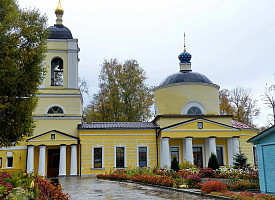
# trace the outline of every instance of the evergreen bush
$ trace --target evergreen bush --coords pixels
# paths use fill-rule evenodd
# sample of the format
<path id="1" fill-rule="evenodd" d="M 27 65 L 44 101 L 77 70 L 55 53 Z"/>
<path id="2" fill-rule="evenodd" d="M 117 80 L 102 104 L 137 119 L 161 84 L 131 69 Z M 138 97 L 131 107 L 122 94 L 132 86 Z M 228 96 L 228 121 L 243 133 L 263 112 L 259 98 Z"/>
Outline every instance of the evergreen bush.
<path id="1" fill-rule="evenodd" d="M 246 168 L 250 165 L 248 164 L 247 163 L 247 158 L 245 154 L 240 151 L 238 152 L 240 153 L 235 154 L 233 160 L 233 167 L 236 169 L 241 169 Z"/>
<path id="2" fill-rule="evenodd" d="M 179 164 L 176 157 L 173 157 L 172 161 L 171 162 L 171 168 L 172 170 L 177 172 L 180 168 L 179 169 Z"/>
<path id="3" fill-rule="evenodd" d="M 219 169 L 220 166 L 219 165 L 216 155 L 213 153 L 212 152 L 208 162 L 208 168 L 212 168 L 214 170 Z"/>

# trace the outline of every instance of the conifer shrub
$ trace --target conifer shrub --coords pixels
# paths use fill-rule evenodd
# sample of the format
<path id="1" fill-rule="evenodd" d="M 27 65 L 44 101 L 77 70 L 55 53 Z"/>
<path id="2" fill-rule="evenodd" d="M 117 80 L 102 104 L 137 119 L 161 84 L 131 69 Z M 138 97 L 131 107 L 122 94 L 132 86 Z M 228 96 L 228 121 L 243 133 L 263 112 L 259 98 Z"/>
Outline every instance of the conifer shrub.
<path id="1" fill-rule="evenodd" d="M 216 155 L 213 153 L 212 152 L 208 162 L 208 168 L 212 168 L 214 170 L 219 169 L 220 166 L 219 165 Z"/>
<path id="2" fill-rule="evenodd" d="M 240 153 L 235 154 L 233 158 L 233 167 L 236 169 L 243 169 L 248 167 L 250 165 L 248 164 L 247 163 L 247 158 L 245 154 L 240 151 L 238 152 Z"/>
<path id="3" fill-rule="evenodd" d="M 179 164 L 176 157 L 173 157 L 172 161 L 171 162 L 171 168 L 172 170 L 177 172 L 180 168 L 179 169 Z"/>
<path id="4" fill-rule="evenodd" d="M 205 183 L 204 183 L 202 187 L 202 192 L 204 193 L 219 192 L 224 192 L 228 189 L 227 188 L 226 184 L 220 181 L 209 181 Z"/>

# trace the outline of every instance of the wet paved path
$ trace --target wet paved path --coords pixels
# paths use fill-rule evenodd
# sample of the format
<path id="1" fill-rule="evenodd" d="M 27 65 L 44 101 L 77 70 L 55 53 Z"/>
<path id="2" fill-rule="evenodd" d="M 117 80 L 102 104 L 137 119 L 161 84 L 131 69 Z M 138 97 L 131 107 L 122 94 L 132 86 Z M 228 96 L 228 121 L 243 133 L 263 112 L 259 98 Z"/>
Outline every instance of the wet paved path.
<path id="1" fill-rule="evenodd" d="M 186 193 L 171 191 L 173 190 L 162 189 L 155 187 L 146 186 L 133 183 L 129 183 L 113 181 L 105 180 L 97 180 L 96 178 L 88 177 L 73 177 L 69 178 L 60 178 L 61 187 L 63 188 L 63 192 L 69 194 L 71 200 L 86 200 L 90 199 L 99 200 L 147 200 L 152 199 L 156 200 L 171 199 L 184 199 L 188 200 L 203 199 L 209 199 L 205 197 L 200 197 L 195 195 L 191 195 Z"/>

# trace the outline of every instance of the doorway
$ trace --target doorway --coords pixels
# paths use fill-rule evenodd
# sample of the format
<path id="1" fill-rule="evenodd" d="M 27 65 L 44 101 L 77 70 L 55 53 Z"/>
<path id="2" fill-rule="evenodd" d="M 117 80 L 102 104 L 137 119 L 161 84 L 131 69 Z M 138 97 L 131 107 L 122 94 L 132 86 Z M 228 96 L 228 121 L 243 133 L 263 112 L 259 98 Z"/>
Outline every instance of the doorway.
<path id="1" fill-rule="evenodd" d="M 198 167 L 203 168 L 203 162 L 202 151 L 202 147 L 193 147 L 193 151 L 194 165 L 196 165 Z"/>
<path id="2" fill-rule="evenodd" d="M 59 167 L 60 153 L 60 149 L 48 149 L 48 162 L 47 177 L 57 177 L 59 174 Z"/>

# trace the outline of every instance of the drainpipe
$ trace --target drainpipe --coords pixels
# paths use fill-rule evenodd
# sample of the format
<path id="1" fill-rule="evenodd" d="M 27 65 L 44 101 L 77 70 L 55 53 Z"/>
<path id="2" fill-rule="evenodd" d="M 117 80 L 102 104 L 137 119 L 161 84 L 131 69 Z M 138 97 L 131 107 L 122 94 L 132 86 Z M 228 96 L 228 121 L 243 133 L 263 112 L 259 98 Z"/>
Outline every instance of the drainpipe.
<path id="1" fill-rule="evenodd" d="M 157 167 L 159 167 L 159 161 L 158 148 L 158 137 L 160 133 L 161 130 L 157 128 L 156 129 L 156 143 L 157 157 Z"/>

